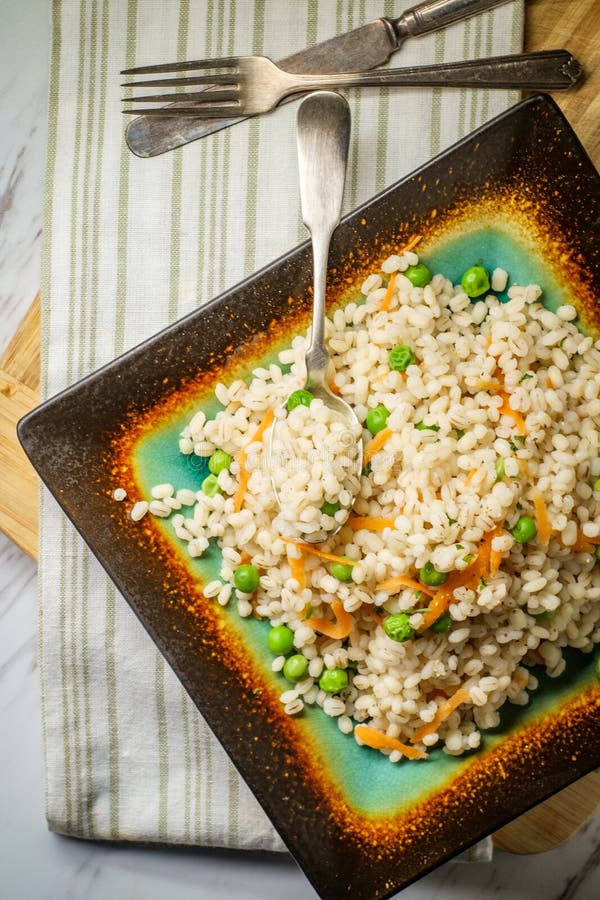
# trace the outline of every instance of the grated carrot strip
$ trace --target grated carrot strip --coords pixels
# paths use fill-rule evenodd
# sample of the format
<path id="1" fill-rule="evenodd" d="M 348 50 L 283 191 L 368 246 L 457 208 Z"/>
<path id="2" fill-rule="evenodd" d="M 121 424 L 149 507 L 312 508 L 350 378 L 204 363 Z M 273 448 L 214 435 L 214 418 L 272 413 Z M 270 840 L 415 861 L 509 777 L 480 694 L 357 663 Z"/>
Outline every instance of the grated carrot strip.
<path id="1" fill-rule="evenodd" d="M 490 576 L 495 576 L 498 572 L 500 568 L 502 562 L 503 556 L 502 551 L 499 551 L 491 549 L 490 554 Z"/>
<path id="2" fill-rule="evenodd" d="M 240 470 L 238 486 L 233 496 L 234 498 L 234 512 L 239 512 L 241 509 L 243 504 L 243 500 L 247 490 L 250 474 L 246 469 L 241 467 L 242 465 L 240 462 Z"/>
<path id="3" fill-rule="evenodd" d="M 444 584 L 438 588 L 424 615 L 424 621 L 418 630 L 422 632 L 431 626 L 448 608 L 454 600 L 454 591 L 461 586 L 473 590 L 479 587 L 481 577 L 489 577 L 492 573 L 491 552 L 491 545 L 493 538 L 503 531 L 497 527 L 485 535 L 482 539 L 479 552 L 476 558 L 465 570 L 452 572 Z"/>
<path id="4" fill-rule="evenodd" d="M 485 390 L 497 392 L 499 385 L 496 381 L 484 380 L 479 379 L 473 386 L 477 390 Z"/>
<path id="5" fill-rule="evenodd" d="M 493 539 L 504 534 L 504 530 L 503 526 L 499 525 L 494 530 L 489 533 L 490 537 L 489 544 L 489 575 L 493 578 L 498 572 L 501 566 L 503 558 L 503 552 L 501 551 L 493 550 L 492 545 Z"/>
<path id="6" fill-rule="evenodd" d="M 465 486 L 469 485 L 479 470 L 475 468 L 471 470 L 470 470 L 466 477 L 464 484 Z"/>
<path id="7" fill-rule="evenodd" d="M 306 576 L 304 555 L 302 551 L 300 551 L 300 557 L 295 557 L 288 553 L 288 561 L 290 568 L 291 577 L 295 579 L 298 583 L 301 591 L 306 587 Z"/>
<path id="8" fill-rule="evenodd" d="M 438 728 L 451 714 L 456 708 L 466 702 L 470 701 L 470 692 L 465 688 L 461 687 L 447 700 L 440 706 L 432 721 L 424 725 L 416 730 L 410 739 L 413 744 L 419 742 L 426 736 L 435 732 Z"/>
<path id="9" fill-rule="evenodd" d="M 377 607 L 372 604 L 363 603 L 360 611 L 362 615 L 368 618 L 373 618 L 379 625 L 386 616 L 386 611 Z"/>
<path id="10" fill-rule="evenodd" d="M 393 272 L 390 276 L 386 293 L 379 308 L 383 311 L 388 311 L 392 301 L 397 274 L 397 272 Z M 419 244 L 422 239 L 422 235 L 415 235 L 398 251 L 401 253 L 410 251 Z"/>
<path id="11" fill-rule="evenodd" d="M 410 588 L 423 593 L 431 597 L 435 597 L 436 591 L 426 586 L 407 576 L 396 576 L 385 580 L 377 585 L 377 590 L 382 590 L 391 593 L 396 592 L 402 588 Z"/>
<path id="12" fill-rule="evenodd" d="M 384 428 L 375 435 L 365 446 L 363 450 L 363 461 L 365 465 L 370 461 L 375 454 L 382 448 L 392 435 L 394 432 L 389 428 Z"/>
<path id="13" fill-rule="evenodd" d="M 364 528 L 373 531 L 382 531 L 388 528 L 394 529 L 395 519 L 381 518 L 370 516 L 350 516 L 347 521 L 348 526 L 353 530 L 357 531 Z"/>
<path id="14" fill-rule="evenodd" d="M 547 506 L 541 493 L 536 488 L 532 493 L 536 515 L 538 536 L 543 546 L 547 547 L 552 533 L 552 527 L 549 516 Z"/>
<path id="15" fill-rule="evenodd" d="M 408 252 L 412 250 L 421 242 L 422 236 L 417 234 L 410 239 L 407 244 L 402 247 L 400 252 Z"/>
<path id="16" fill-rule="evenodd" d="M 326 618 L 311 617 L 305 620 L 304 624 L 332 639 L 340 640 L 346 638 L 350 633 L 354 623 L 354 619 L 345 609 L 341 601 L 335 601 L 330 605 L 336 620 L 335 624 Z"/>
<path id="17" fill-rule="evenodd" d="M 526 436 L 527 432 L 525 421 L 521 413 L 510 406 L 510 394 L 504 389 L 504 375 L 501 369 L 497 366 L 492 376 L 499 381 L 498 388 L 496 395 L 502 397 L 502 403 L 499 409 L 499 414 L 512 418 L 516 425 L 519 436 Z M 491 341 L 489 337 L 487 347 L 489 348 Z"/>
<path id="18" fill-rule="evenodd" d="M 585 535 L 581 529 L 578 529 L 576 542 L 568 548 L 575 552 L 590 551 L 590 548 L 595 546 L 600 545 L 600 536 L 594 537 L 589 537 Z M 558 540 L 562 543 L 560 533 L 558 533 Z"/>
<path id="19" fill-rule="evenodd" d="M 509 400 L 510 395 L 503 390 L 501 390 L 497 393 L 504 399 L 499 409 L 500 414 L 504 415 L 513 419 L 516 425 L 518 434 L 521 436 L 525 436 L 527 432 L 525 421 L 522 415 L 519 411 L 515 410 L 510 407 Z"/>
<path id="20" fill-rule="evenodd" d="M 390 277 L 387 288 L 386 293 L 379 307 L 381 311 L 388 311 L 393 297 L 395 284 L 397 273 L 393 272 Z"/>
<path id="21" fill-rule="evenodd" d="M 529 677 L 528 674 L 522 673 L 521 674 L 518 670 L 513 677 L 513 683 L 515 683 L 522 688 L 526 687 L 529 681 Z"/>
<path id="22" fill-rule="evenodd" d="M 336 382 L 331 382 L 329 385 L 329 390 L 330 388 L 331 392 L 338 396 L 342 395 L 341 394 L 341 391 L 339 387 L 334 383 Z"/>
<path id="23" fill-rule="evenodd" d="M 270 408 L 266 413 L 256 430 L 244 447 L 243 446 L 236 456 L 236 460 L 240 466 L 239 484 L 234 495 L 234 512 L 240 512 L 250 476 L 245 467 L 247 462 L 247 455 L 246 448 L 256 442 L 262 439 L 265 432 L 271 425 L 274 417 L 274 409 Z"/>
<path id="24" fill-rule="evenodd" d="M 354 565 L 359 561 L 320 550 L 313 545 L 287 538 L 281 536 L 281 540 L 297 547 L 304 553 L 314 555 L 318 557 L 330 561 L 352 566 Z"/>
<path id="25" fill-rule="evenodd" d="M 425 759 L 428 755 L 426 752 L 414 747 L 411 747 L 365 724 L 360 724 L 355 727 L 354 731 L 355 737 L 359 739 L 361 743 L 373 749 L 385 749 L 396 750 L 401 753 L 409 759 Z"/>
<path id="26" fill-rule="evenodd" d="M 519 458 L 517 460 L 521 474 L 527 477 L 531 477 L 531 473 L 528 464 L 526 460 Z"/>

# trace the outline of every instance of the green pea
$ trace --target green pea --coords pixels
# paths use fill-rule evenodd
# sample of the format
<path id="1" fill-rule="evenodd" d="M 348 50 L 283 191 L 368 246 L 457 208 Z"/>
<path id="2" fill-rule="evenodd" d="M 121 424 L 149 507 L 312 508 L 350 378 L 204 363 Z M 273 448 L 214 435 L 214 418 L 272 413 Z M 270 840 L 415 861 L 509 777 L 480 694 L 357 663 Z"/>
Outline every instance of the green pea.
<path id="1" fill-rule="evenodd" d="M 444 633 L 451 629 L 453 625 L 453 620 L 449 611 L 445 611 L 430 627 L 430 630 L 436 633 Z"/>
<path id="2" fill-rule="evenodd" d="M 505 463 L 504 458 L 500 457 L 496 461 L 495 465 L 496 477 L 496 482 L 500 482 L 504 479 L 505 475 Z"/>
<path id="3" fill-rule="evenodd" d="M 352 565 L 348 565 L 336 562 L 332 562 L 330 570 L 332 575 L 341 582 L 347 583 L 352 581 Z"/>
<path id="4" fill-rule="evenodd" d="M 382 405 L 379 405 L 373 409 L 370 409 L 367 414 L 366 421 L 367 427 L 370 432 L 374 436 L 386 427 L 387 421 L 390 414 L 388 410 Z"/>
<path id="5" fill-rule="evenodd" d="M 223 470 L 228 470 L 232 461 L 232 456 L 226 452 L 220 449 L 216 449 L 209 459 L 208 466 L 209 471 L 216 476 Z"/>
<path id="6" fill-rule="evenodd" d="M 294 635 L 293 631 L 287 626 L 282 625 L 273 627 L 269 632 L 267 638 L 267 643 L 270 650 L 277 655 L 286 655 L 291 652 L 293 647 Z"/>
<path id="7" fill-rule="evenodd" d="M 440 426 L 436 425 L 426 425 L 422 420 L 414 425 L 415 429 L 422 431 L 426 430 L 430 430 L 436 432 L 440 431 Z"/>
<path id="8" fill-rule="evenodd" d="M 222 493 L 222 491 L 218 484 L 217 476 L 215 474 L 211 474 L 206 477 L 202 483 L 201 488 L 203 492 L 208 496 L 213 496 L 218 493 Z"/>
<path id="9" fill-rule="evenodd" d="M 471 298 L 479 297 L 490 289 L 490 284 L 489 275 L 485 268 L 479 265 L 475 265 L 466 270 L 462 276 L 461 281 L 461 286 L 465 293 Z"/>
<path id="10" fill-rule="evenodd" d="M 294 654 L 286 659 L 283 669 L 284 677 L 290 682 L 297 682 L 302 680 L 307 674 L 309 664 L 307 658 L 301 654 Z"/>
<path id="11" fill-rule="evenodd" d="M 333 517 L 340 508 L 340 503 L 337 501 L 333 503 L 325 501 L 319 510 L 324 514 Z"/>
<path id="12" fill-rule="evenodd" d="M 403 274 L 415 287 L 424 287 L 431 281 L 432 277 L 430 270 L 424 263 L 420 262 L 416 265 L 408 267 Z"/>
<path id="13" fill-rule="evenodd" d="M 324 670 L 319 680 L 319 685 L 320 689 L 329 694 L 338 694 L 348 686 L 348 675 L 345 669 L 338 668 Z"/>
<path id="14" fill-rule="evenodd" d="M 403 642 L 412 638 L 415 632 L 410 623 L 410 615 L 406 612 L 388 616 L 383 623 L 384 630 L 391 639 L 397 642 Z"/>
<path id="15" fill-rule="evenodd" d="M 314 397 L 310 392 L 302 389 L 293 392 L 288 399 L 286 406 L 287 406 L 288 412 L 301 405 L 309 407 Z"/>
<path id="16" fill-rule="evenodd" d="M 596 480 L 593 485 L 593 491 L 596 492 L 600 492 L 600 478 Z"/>
<path id="17" fill-rule="evenodd" d="M 531 517 L 525 516 L 521 516 L 512 530 L 512 534 L 516 542 L 522 544 L 531 540 L 537 535 L 537 527 L 535 522 Z"/>
<path id="18" fill-rule="evenodd" d="M 537 622 L 545 623 L 551 621 L 556 617 L 558 610 L 557 609 L 553 610 L 547 610 L 541 613 L 532 615 Z"/>
<path id="19" fill-rule="evenodd" d="M 236 589 L 244 593 L 253 593 L 259 585 L 259 573 L 256 567 L 251 564 L 245 564 L 236 568 L 233 579 Z"/>
<path id="20" fill-rule="evenodd" d="M 390 368 L 396 371 L 404 372 L 408 367 L 416 362 L 416 358 L 410 347 L 406 345 L 395 345 L 389 353 L 388 357 L 388 361 Z"/>
<path id="21" fill-rule="evenodd" d="M 419 570 L 419 576 L 422 583 L 429 586 L 438 586 L 444 584 L 448 577 L 448 573 L 438 571 L 434 566 L 430 560 Z"/>

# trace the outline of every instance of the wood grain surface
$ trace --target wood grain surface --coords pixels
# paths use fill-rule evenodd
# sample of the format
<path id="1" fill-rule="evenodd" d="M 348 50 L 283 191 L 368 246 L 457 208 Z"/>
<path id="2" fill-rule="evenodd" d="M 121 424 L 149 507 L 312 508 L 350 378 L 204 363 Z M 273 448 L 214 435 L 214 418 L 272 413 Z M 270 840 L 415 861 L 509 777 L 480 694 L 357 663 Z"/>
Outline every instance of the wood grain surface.
<path id="1" fill-rule="evenodd" d="M 17 439 L 16 426 L 19 419 L 39 403 L 40 367 L 40 303 L 38 294 L 20 325 L 0 362 L 0 479 L 2 487 L 0 494 L 0 529 L 30 556 L 36 559 L 38 542 L 38 487 L 37 478 Z"/>
<path id="2" fill-rule="evenodd" d="M 554 98 L 574 129 L 596 167 L 600 169 L 600 0 L 526 0 L 526 14 L 525 45 L 527 50 L 555 49 L 566 48 L 575 56 L 584 67 L 585 79 L 567 92 L 556 92 Z"/>
<path id="3" fill-rule="evenodd" d="M 40 309 L 37 297 L 0 362 L 0 476 L 2 487 L 0 494 L 0 529 L 33 558 L 37 558 L 37 478 L 19 446 L 15 430 L 17 420 L 39 402 L 40 337 L 39 332 Z M 528 50 L 568 48 L 584 67 L 587 78 L 570 92 L 556 94 L 555 99 L 569 120 L 596 167 L 600 167 L 600 0 L 529 0 L 526 4 L 526 28 L 525 45 Z M 500 830 L 493 838 L 496 846 L 514 853 L 536 853 L 552 849 L 570 838 L 596 811 L 600 802 L 600 771 L 587 776 Z"/>

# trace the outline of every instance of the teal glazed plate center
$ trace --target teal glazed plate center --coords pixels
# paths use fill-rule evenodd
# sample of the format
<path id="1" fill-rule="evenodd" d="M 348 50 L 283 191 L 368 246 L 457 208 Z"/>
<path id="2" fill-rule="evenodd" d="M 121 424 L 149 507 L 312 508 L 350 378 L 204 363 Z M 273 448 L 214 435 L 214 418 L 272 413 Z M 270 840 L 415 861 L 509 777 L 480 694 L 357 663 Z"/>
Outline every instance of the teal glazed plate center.
<path id="1" fill-rule="evenodd" d="M 190 558 L 169 521 L 149 518 L 135 524 L 112 498 L 114 487 L 125 486 L 131 499 L 147 497 L 153 484 L 164 481 L 197 490 L 206 474 L 205 461 L 178 453 L 178 436 L 195 410 L 215 414 L 214 385 L 242 377 L 269 360 L 310 322 L 311 249 L 305 243 L 264 270 L 38 408 L 20 423 L 19 436 L 36 469 L 139 617 L 257 797 L 322 899 L 374 900 L 387 897 L 600 764 L 600 689 L 592 654 L 568 652 L 566 671 L 556 680 L 535 672 L 541 684 L 527 707 L 503 706 L 500 726 L 484 733 L 480 750 L 456 759 L 434 749 L 427 760 L 392 764 L 381 754 L 359 745 L 316 707 L 295 718 L 286 716 L 278 697 L 285 686 L 281 675 L 271 672 L 271 655 L 266 646 L 267 621 L 239 618 L 234 603 L 224 608 L 203 596 L 202 586 L 218 574 L 221 553 L 215 545 L 200 559 Z M 600 324 L 600 179 L 562 114 L 547 96 L 535 96 L 514 107 L 347 217 L 335 234 L 330 257 L 330 306 L 355 301 L 363 278 L 416 233 L 422 236 L 418 254 L 430 268 L 457 283 L 467 265 L 507 268 L 513 283 L 540 283 L 549 308 L 568 302 L 577 307 L 582 328 L 597 337 Z"/>

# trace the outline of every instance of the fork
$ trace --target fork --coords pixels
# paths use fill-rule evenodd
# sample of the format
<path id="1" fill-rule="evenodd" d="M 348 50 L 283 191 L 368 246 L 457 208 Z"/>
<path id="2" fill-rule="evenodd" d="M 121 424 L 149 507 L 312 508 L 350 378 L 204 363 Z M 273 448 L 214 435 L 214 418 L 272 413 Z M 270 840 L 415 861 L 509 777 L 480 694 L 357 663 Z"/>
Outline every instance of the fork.
<path id="1" fill-rule="evenodd" d="M 165 116 L 229 117 L 238 115 L 251 116 L 273 110 L 287 95 L 320 89 L 365 86 L 390 86 L 394 85 L 496 88 L 514 88 L 520 90 L 563 90 L 572 86 L 584 72 L 580 63 L 565 49 L 417 67 L 375 70 L 368 72 L 316 75 L 299 75 L 286 72 L 265 56 L 240 56 L 138 67 L 121 71 L 123 75 L 135 75 L 214 70 L 208 74 L 127 82 L 122 87 L 202 87 L 202 91 L 185 93 L 161 93 L 134 98 L 136 102 L 161 103 L 178 101 L 177 107 L 126 108 L 123 113 Z M 189 101 L 190 106 L 178 105 Z M 123 98 L 127 103 L 133 98 Z"/>

